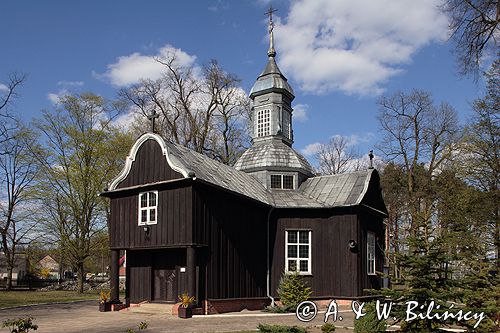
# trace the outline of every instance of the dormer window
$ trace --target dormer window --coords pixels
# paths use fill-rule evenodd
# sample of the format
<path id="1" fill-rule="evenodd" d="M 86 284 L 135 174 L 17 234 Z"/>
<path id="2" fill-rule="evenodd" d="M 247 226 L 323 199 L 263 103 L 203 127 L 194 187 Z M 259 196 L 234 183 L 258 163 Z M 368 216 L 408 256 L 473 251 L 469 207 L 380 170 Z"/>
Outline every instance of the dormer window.
<path id="1" fill-rule="evenodd" d="M 294 189 L 294 176 L 292 175 L 283 175 L 279 174 L 281 175 L 271 175 L 271 189 Z"/>
<path id="2" fill-rule="evenodd" d="M 270 110 L 266 109 L 267 110 L 261 110 L 257 112 L 257 137 L 269 136 L 270 134 L 271 121 L 270 114 Z"/>
<path id="3" fill-rule="evenodd" d="M 138 224 L 141 225 L 157 224 L 157 217 L 158 195 L 158 191 L 151 191 L 149 192 L 144 192 L 139 194 L 139 205 Z"/>

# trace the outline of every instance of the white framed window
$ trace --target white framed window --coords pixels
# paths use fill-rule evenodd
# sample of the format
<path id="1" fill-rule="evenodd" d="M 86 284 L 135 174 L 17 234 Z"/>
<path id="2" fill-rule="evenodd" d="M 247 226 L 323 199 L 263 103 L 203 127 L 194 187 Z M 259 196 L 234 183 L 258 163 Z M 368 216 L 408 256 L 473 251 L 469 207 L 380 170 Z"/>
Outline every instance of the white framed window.
<path id="1" fill-rule="evenodd" d="M 276 175 L 271 175 L 271 188 L 274 189 L 294 189 L 294 176 L 292 175 L 285 175 L 280 174 Z"/>
<path id="2" fill-rule="evenodd" d="M 296 271 L 303 275 L 312 274 L 311 254 L 312 230 L 285 230 L 285 272 L 287 273 Z"/>
<path id="3" fill-rule="evenodd" d="M 158 216 L 157 212 L 158 200 L 158 191 L 150 191 L 148 192 L 144 192 L 139 194 L 139 200 L 138 207 L 139 205 L 138 218 L 138 224 L 140 225 L 157 224 L 157 220 Z"/>
<path id="4" fill-rule="evenodd" d="M 291 127 L 290 125 L 291 121 L 291 117 L 290 113 L 284 110 L 283 111 L 283 117 L 282 124 L 283 122 L 283 127 L 282 131 L 284 136 L 289 139 L 291 138 Z"/>
<path id="5" fill-rule="evenodd" d="M 267 136 L 270 135 L 271 120 L 270 117 L 270 110 L 268 109 L 264 109 L 266 110 L 261 110 L 257 112 L 257 137 Z"/>
<path id="6" fill-rule="evenodd" d="M 375 275 L 376 273 L 376 255 L 375 250 L 376 252 L 375 244 L 376 238 L 374 233 L 372 232 L 367 232 L 367 274 L 370 275 Z"/>

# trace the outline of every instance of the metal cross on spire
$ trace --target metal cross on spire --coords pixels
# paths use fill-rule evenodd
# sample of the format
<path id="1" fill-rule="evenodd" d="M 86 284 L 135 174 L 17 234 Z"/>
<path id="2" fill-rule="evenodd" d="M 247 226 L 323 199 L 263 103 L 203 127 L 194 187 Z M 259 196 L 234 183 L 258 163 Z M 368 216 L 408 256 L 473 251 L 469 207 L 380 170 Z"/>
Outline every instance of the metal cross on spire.
<path id="1" fill-rule="evenodd" d="M 155 119 L 159 117 L 159 114 L 157 114 L 155 109 L 153 108 L 150 115 L 147 116 L 147 117 L 151 122 L 151 132 L 156 133 L 155 130 Z"/>
<path id="2" fill-rule="evenodd" d="M 272 18 L 273 13 L 277 11 L 277 9 L 274 9 L 271 4 L 269 8 L 269 10 L 264 14 L 269 17 L 270 24 L 272 24 L 273 21 Z"/>
<path id="3" fill-rule="evenodd" d="M 275 52 L 274 45 L 273 31 L 274 25 L 273 18 L 273 13 L 277 11 L 277 9 L 273 9 L 272 5 L 271 5 L 265 15 L 269 17 L 269 25 L 268 30 L 270 37 L 270 44 L 268 52 L 268 56 L 273 58 L 276 54 L 276 50 Z"/>

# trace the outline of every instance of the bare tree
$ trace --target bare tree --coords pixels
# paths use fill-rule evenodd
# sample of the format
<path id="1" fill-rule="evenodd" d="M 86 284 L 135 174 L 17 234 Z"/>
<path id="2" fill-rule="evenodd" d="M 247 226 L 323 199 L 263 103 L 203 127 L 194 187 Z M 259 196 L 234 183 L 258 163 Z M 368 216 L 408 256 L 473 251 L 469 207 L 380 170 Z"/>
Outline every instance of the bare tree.
<path id="1" fill-rule="evenodd" d="M 8 77 L 7 84 L 1 84 L 0 89 L 0 110 L 5 110 L 13 100 L 18 96 L 17 89 L 24 83 L 26 79 L 26 74 L 12 73 Z"/>
<path id="2" fill-rule="evenodd" d="M 12 273 L 15 266 L 18 246 L 26 245 L 33 240 L 34 234 L 32 233 L 35 226 L 35 222 L 32 217 L 32 207 L 29 206 L 33 200 L 32 189 L 35 183 L 35 178 L 38 172 L 38 168 L 30 153 L 29 144 L 34 139 L 32 133 L 26 129 L 21 128 L 13 133 L 9 132 L 9 136 L 1 139 L 0 170 L 0 182 L 2 187 L 0 191 L 2 200 L 0 204 L 1 213 L 0 226 L 1 247 L 6 259 L 7 265 L 7 289 L 12 289 Z"/>
<path id="3" fill-rule="evenodd" d="M 18 123 L 13 116 L 9 114 L 8 110 L 13 101 L 18 95 L 18 89 L 26 80 L 26 75 L 17 73 L 11 73 L 8 77 L 6 85 L 0 82 L 0 144 L 5 140 L 7 140 L 11 137 L 10 132 L 15 130 Z"/>
<path id="4" fill-rule="evenodd" d="M 429 183 L 442 166 L 451 158 L 454 145 L 457 139 L 458 125 L 456 114 L 453 108 L 445 103 L 435 106 L 429 93 L 415 89 L 409 95 L 399 91 L 390 96 L 384 96 L 379 99 L 379 105 L 380 109 L 378 117 L 383 134 L 383 138 L 379 148 L 388 160 L 400 165 L 406 178 L 405 186 L 408 199 L 408 208 L 411 217 L 410 226 L 410 233 L 415 232 L 419 224 L 430 222 L 434 209 L 432 199 L 425 201 L 425 189 L 429 187 Z"/>
<path id="5" fill-rule="evenodd" d="M 174 53 L 170 55 L 157 61 L 164 66 L 165 70 L 161 78 L 157 80 L 143 80 L 138 84 L 120 91 L 121 98 L 127 101 L 140 113 L 146 116 L 150 114 L 153 109 L 160 112 L 159 126 L 158 130 L 167 139 L 229 164 L 233 163 L 247 139 L 243 128 L 248 102 L 246 97 L 237 86 L 239 81 L 234 75 L 226 73 L 214 59 L 202 69 L 191 66 L 180 66 Z"/>
<path id="6" fill-rule="evenodd" d="M 319 163 L 319 172 L 323 175 L 344 173 L 350 171 L 356 171 L 360 169 L 360 154 L 351 146 L 348 137 L 336 135 L 331 138 L 329 142 L 320 145 L 318 152 L 316 154 L 316 158 Z"/>
<path id="7" fill-rule="evenodd" d="M 449 15 L 450 21 L 450 26 L 456 46 L 455 50 L 461 74 L 473 74 L 476 78 L 479 71 L 479 66 L 482 57 L 485 52 L 497 52 L 498 38 L 500 38 L 500 2 L 497 0 L 446 0 L 443 9 Z"/>

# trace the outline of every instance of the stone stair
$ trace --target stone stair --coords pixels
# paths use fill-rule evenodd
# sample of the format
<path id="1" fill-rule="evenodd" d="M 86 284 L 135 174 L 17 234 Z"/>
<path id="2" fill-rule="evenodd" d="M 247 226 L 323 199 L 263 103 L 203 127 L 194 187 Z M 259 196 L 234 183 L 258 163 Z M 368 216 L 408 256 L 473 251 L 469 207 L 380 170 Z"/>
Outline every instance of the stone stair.
<path id="1" fill-rule="evenodd" d="M 161 303 L 140 303 L 142 304 L 134 305 L 130 306 L 128 309 L 129 312 L 140 313 L 161 314 L 165 314 L 170 315 L 172 314 L 172 308 L 173 308 L 175 304 Z"/>

